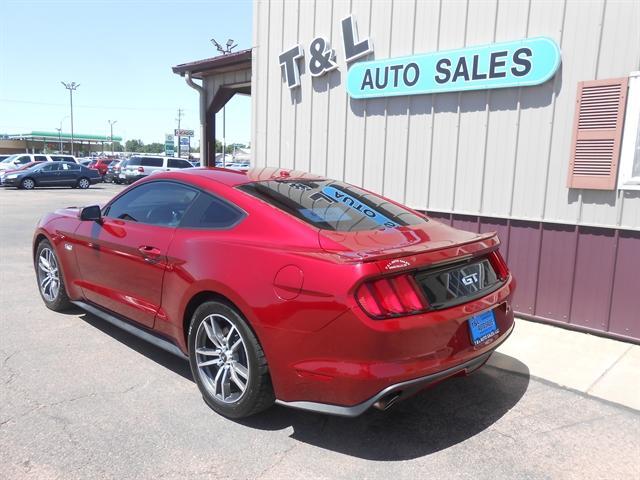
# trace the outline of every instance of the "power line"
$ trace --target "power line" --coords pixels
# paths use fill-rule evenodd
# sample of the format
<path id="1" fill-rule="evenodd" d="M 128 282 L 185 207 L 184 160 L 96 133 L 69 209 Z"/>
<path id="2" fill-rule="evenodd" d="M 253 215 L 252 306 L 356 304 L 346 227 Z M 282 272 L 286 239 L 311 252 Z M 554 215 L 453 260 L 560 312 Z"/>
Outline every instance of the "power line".
<path id="1" fill-rule="evenodd" d="M 175 107 L 132 107 L 124 106 L 102 105 L 74 105 L 74 108 L 99 109 L 125 110 L 142 111 L 172 111 Z M 0 98 L 0 102 L 10 103 L 25 104 L 38 105 L 45 106 L 66 107 L 66 104 L 60 103 L 39 102 L 31 101 Z M 190 109 L 182 109 L 184 113 L 190 111 Z"/>

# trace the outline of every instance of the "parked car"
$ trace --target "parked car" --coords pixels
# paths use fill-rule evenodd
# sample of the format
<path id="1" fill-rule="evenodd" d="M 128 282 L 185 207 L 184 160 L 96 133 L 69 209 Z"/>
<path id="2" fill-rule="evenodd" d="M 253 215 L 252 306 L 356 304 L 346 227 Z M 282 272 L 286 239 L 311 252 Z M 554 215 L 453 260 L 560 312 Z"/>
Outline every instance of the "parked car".
<path id="1" fill-rule="evenodd" d="M 113 162 L 113 159 L 107 158 L 98 158 L 89 163 L 88 168 L 97 170 L 99 172 L 101 177 L 103 177 L 106 175 L 108 166 Z"/>
<path id="2" fill-rule="evenodd" d="M 5 170 L 11 170 L 28 163 L 35 162 L 57 161 L 61 161 L 77 163 L 76 159 L 74 156 L 62 154 L 14 154 L 0 162 L 0 171 Z"/>
<path id="3" fill-rule="evenodd" d="M 120 171 L 119 165 L 121 164 L 122 160 L 118 159 L 114 159 L 108 166 L 104 175 L 103 180 L 105 183 L 113 183 L 118 176 Z"/>
<path id="4" fill-rule="evenodd" d="M 2 154 L 4 155 L 0 155 L 0 162 L 1 162 L 7 158 L 11 156 L 12 155 L 8 155 Z"/>
<path id="5" fill-rule="evenodd" d="M 132 156 L 128 161 L 126 166 L 121 170 L 120 179 L 125 183 L 131 183 L 147 176 L 157 171 L 169 171 L 186 169 L 194 167 L 186 160 L 174 157 L 152 156 Z"/>
<path id="6" fill-rule="evenodd" d="M 44 216 L 35 230 L 33 248 L 39 291 L 46 307 L 59 312 L 74 304 L 189 361 L 192 374 L 208 406 L 227 417 L 239 418 L 264 410 L 274 403 L 336 415 L 357 416 L 373 406 L 382 409 L 448 377 L 469 374 L 482 366 L 513 329 L 511 301 L 515 283 L 498 250 L 499 241 L 495 233 L 477 234 L 454 229 L 383 197 L 348 184 L 308 174 L 272 169 L 255 169 L 244 172 L 219 169 L 186 169 L 149 176 L 122 191 L 103 207 L 67 208 Z"/>
<path id="7" fill-rule="evenodd" d="M 78 159 L 78 163 L 79 163 L 87 168 L 89 164 L 95 160 L 92 158 L 87 158 L 85 157 L 83 158 Z"/>
<path id="8" fill-rule="evenodd" d="M 6 176 L 15 172 L 25 170 L 39 164 L 40 162 L 32 162 L 25 164 L 11 170 L 6 170 L 0 171 L 0 185 L 2 185 Z"/>
<path id="9" fill-rule="evenodd" d="M 91 185 L 100 182 L 101 178 L 99 174 L 96 170 L 89 169 L 79 164 L 70 162 L 37 162 L 35 165 L 24 170 L 20 170 L 6 174 L 2 179 L 2 185 L 15 187 L 30 190 L 36 187 L 55 186 L 69 186 L 73 188 L 87 189 Z"/>

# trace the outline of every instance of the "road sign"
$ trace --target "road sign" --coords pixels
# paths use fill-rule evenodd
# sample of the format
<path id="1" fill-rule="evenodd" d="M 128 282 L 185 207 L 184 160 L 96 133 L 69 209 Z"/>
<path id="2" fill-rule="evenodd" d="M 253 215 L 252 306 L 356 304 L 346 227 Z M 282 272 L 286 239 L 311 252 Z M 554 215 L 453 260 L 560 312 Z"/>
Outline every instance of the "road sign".
<path id="1" fill-rule="evenodd" d="M 193 137 L 194 135 L 194 130 L 182 129 L 176 129 L 174 130 L 174 134 L 175 136 L 184 137 Z"/>
<path id="2" fill-rule="evenodd" d="M 171 134 L 165 134 L 165 153 L 168 155 L 174 155 L 174 136 Z"/>

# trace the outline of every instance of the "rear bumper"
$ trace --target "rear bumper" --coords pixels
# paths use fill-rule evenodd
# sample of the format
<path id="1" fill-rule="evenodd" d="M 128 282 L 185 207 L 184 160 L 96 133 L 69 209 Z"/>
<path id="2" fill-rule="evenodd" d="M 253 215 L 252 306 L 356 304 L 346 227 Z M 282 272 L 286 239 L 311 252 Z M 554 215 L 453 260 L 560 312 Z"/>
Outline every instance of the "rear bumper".
<path id="1" fill-rule="evenodd" d="M 276 403 L 287 407 L 346 417 L 357 417 L 375 405 L 382 410 L 388 408 L 393 404 L 410 396 L 438 382 L 461 374 L 468 375 L 484 365 L 494 351 L 513 331 L 514 325 L 512 324 L 509 330 L 501 337 L 499 342 L 493 344 L 489 351 L 458 365 L 424 376 L 390 385 L 368 399 L 356 405 L 346 406 L 305 401 L 298 401 L 288 402 L 276 399 Z"/>
<path id="2" fill-rule="evenodd" d="M 486 296 L 464 304 L 438 311 L 384 320 L 370 319 L 359 307 L 351 308 L 319 330 L 311 332 L 261 335 L 269 363 L 276 396 L 280 403 L 294 407 L 311 409 L 341 415 L 357 415 L 390 393 L 401 389 L 403 396 L 450 376 L 469 372 L 486 361 L 491 352 L 508 337 L 513 328 L 513 312 L 510 305 L 515 282 L 511 276 L 502 287 Z M 493 310 L 499 333 L 477 345 L 471 343 L 468 318 L 488 310 Z M 274 351 L 287 352 L 286 357 L 269 354 Z M 407 384 L 413 386 L 408 392 Z"/>

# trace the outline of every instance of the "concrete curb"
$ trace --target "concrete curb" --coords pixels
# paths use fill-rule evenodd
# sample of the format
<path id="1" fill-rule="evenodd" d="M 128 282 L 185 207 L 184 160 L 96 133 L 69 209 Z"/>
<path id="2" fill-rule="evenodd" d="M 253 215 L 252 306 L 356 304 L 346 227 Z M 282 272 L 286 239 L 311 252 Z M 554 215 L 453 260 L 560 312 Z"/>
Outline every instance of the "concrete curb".
<path id="1" fill-rule="evenodd" d="M 496 350 L 503 355 L 494 355 L 487 364 L 498 368 L 532 376 L 569 389 L 640 411 L 640 346 L 533 322 L 517 319 L 515 328 L 509 339 Z M 522 363 L 528 368 L 527 372 L 523 371 Z M 510 361 L 511 356 L 520 362 Z"/>

